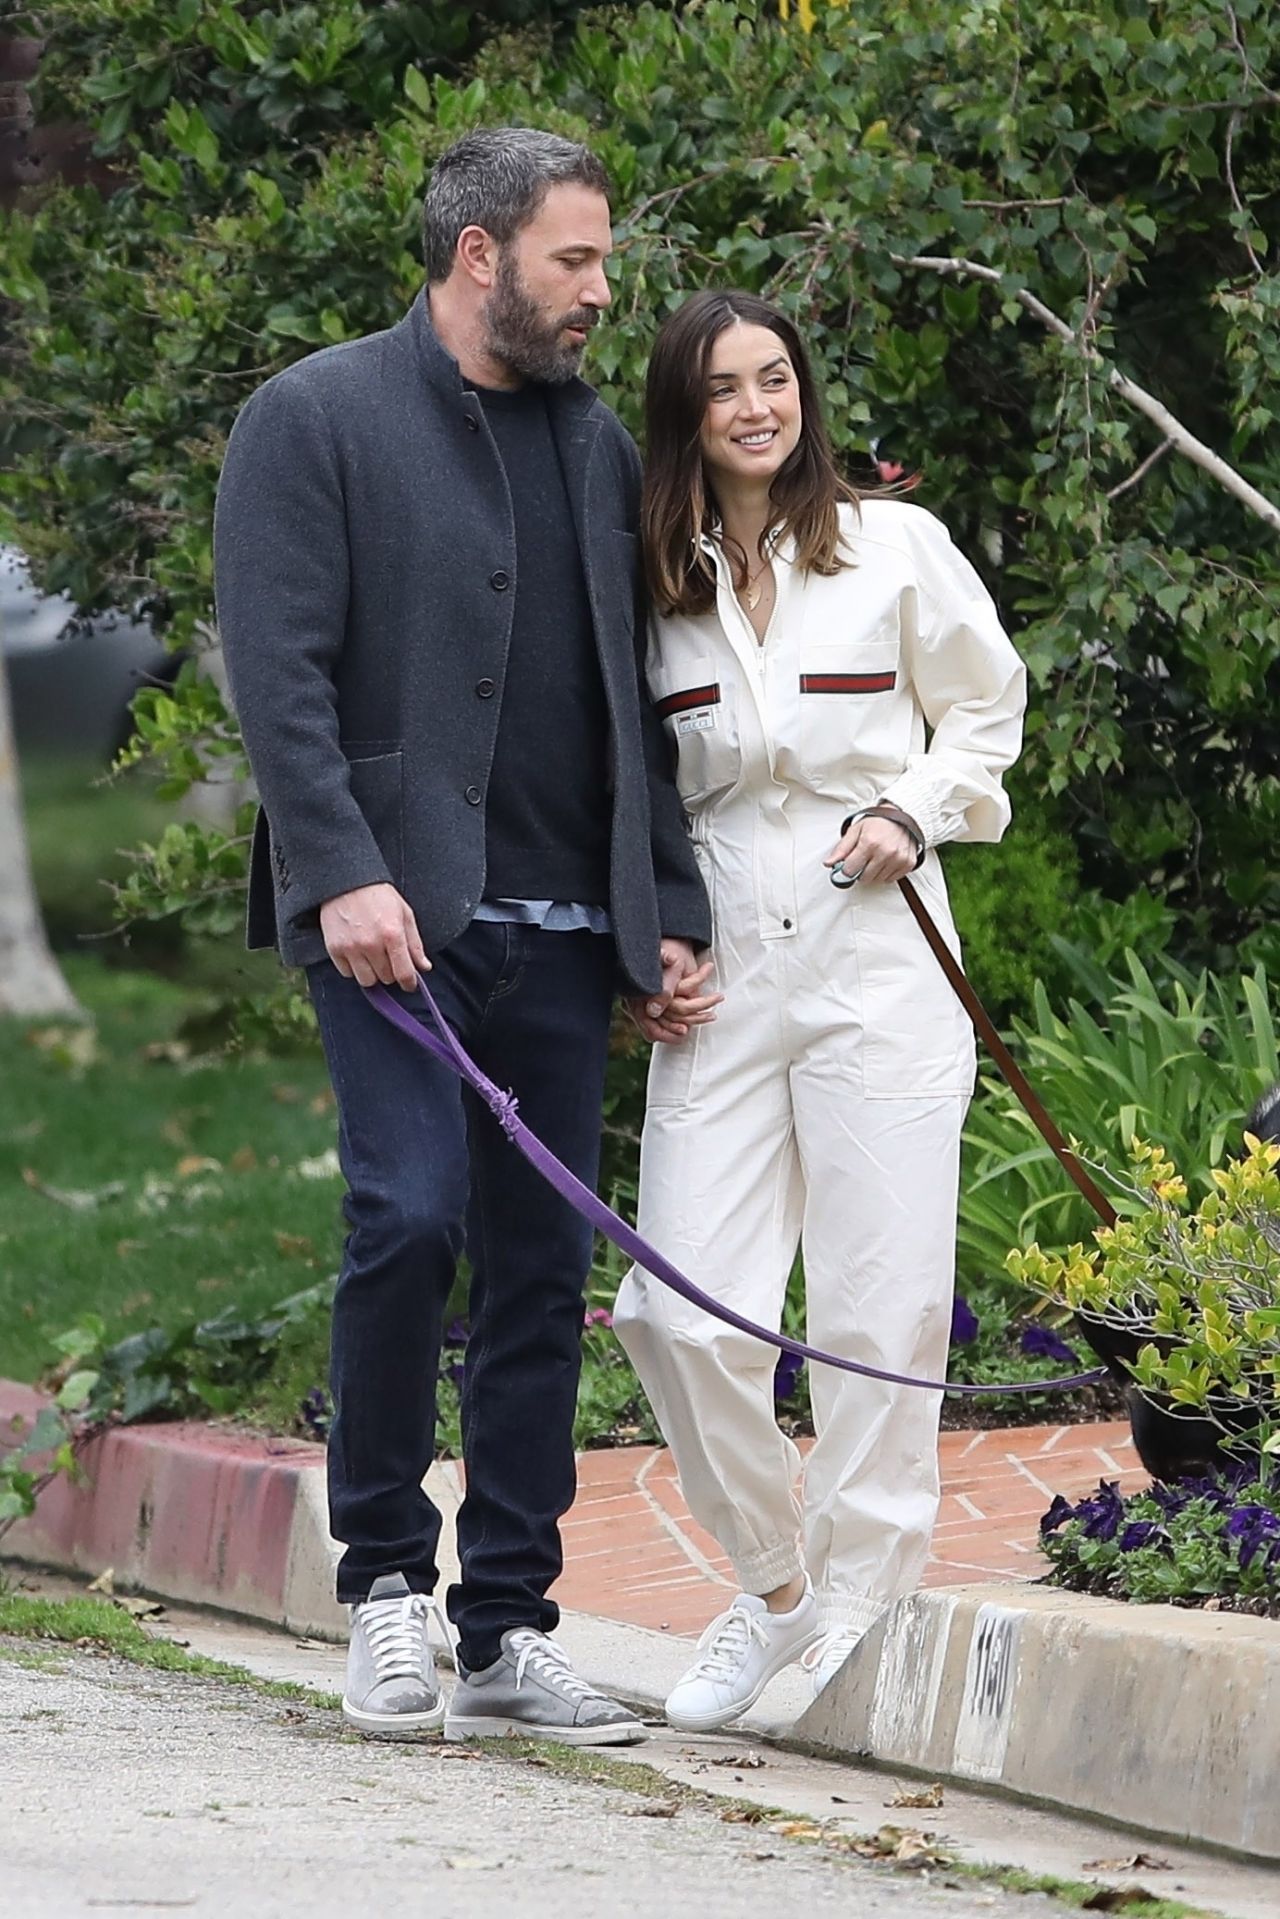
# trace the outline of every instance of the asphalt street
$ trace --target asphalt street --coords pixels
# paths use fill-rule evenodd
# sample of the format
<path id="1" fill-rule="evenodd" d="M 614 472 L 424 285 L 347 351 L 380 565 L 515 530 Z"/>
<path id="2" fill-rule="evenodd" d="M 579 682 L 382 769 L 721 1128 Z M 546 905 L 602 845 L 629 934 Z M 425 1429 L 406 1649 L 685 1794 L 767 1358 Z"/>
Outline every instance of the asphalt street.
<path id="1" fill-rule="evenodd" d="M 946 1870 L 903 1872 L 830 1852 L 762 1825 L 727 1823 L 716 1804 L 681 1803 L 675 1814 L 587 1756 L 582 1775 L 563 1774 L 555 1763 L 448 1747 L 375 1745 L 344 1733 L 331 1710 L 287 1704 L 221 1681 L 144 1670 L 93 1652 L 7 1641 L 0 1649 L 0 1900 L 6 1919 L 73 1919 L 106 1911 L 185 1911 L 228 1919 L 352 1919 L 372 1911 L 446 1919 L 585 1919 L 632 1912 L 718 1919 L 787 1919 L 796 1912 L 918 1919 L 1053 1919 L 1069 1910 L 1055 1900 L 947 1878 Z"/>

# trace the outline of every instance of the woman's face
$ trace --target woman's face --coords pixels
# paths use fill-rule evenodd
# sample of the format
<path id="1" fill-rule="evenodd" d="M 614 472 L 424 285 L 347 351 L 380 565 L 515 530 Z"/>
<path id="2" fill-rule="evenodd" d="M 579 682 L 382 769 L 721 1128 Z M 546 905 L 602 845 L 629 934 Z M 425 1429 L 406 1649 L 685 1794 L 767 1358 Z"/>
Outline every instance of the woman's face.
<path id="1" fill-rule="evenodd" d="M 709 359 L 706 408 L 701 429 L 701 450 L 713 488 L 716 481 L 771 480 L 783 466 L 799 441 L 802 425 L 802 409 L 795 371 L 782 338 L 764 326 L 735 322 L 716 338 Z"/>

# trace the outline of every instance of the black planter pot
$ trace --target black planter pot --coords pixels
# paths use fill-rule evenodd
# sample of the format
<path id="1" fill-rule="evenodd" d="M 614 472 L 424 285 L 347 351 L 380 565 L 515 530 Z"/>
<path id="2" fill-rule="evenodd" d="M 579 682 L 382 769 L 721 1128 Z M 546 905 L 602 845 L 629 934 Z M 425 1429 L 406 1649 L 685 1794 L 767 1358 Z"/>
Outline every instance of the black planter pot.
<path id="1" fill-rule="evenodd" d="M 1166 1336 L 1155 1335 L 1138 1313 L 1131 1311 L 1123 1320 L 1106 1318 L 1080 1309 L 1074 1316 L 1078 1330 L 1124 1391 L 1135 1450 L 1151 1477 L 1166 1483 L 1219 1470 L 1230 1457 L 1223 1444 L 1228 1434 L 1245 1434 L 1258 1425 L 1258 1408 L 1231 1395 L 1218 1395 L 1212 1400 L 1213 1419 L 1175 1405 L 1166 1396 L 1144 1394 L 1134 1384 L 1125 1362 L 1135 1362 L 1143 1346 L 1154 1344 L 1165 1355 L 1178 1344 Z"/>

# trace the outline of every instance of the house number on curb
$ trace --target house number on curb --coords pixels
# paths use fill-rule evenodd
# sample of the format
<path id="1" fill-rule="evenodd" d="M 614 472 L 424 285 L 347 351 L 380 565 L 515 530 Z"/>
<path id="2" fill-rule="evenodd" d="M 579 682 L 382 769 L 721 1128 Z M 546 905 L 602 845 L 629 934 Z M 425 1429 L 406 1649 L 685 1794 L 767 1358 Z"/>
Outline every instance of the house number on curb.
<path id="1" fill-rule="evenodd" d="M 956 1770 L 967 1776 L 988 1779 L 1000 1778 L 1008 1745 L 1016 1683 L 1021 1614 L 992 1603 L 980 1608 L 975 1618 L 967 1658 L 963 1697 L 956 1730 L 954 1753 Z"/>

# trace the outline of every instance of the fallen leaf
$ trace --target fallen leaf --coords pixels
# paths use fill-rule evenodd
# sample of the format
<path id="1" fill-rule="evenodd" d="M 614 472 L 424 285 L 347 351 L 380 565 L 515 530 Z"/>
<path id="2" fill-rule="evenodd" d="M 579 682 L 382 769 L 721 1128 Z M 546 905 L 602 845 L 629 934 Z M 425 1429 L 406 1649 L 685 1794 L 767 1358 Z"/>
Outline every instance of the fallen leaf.
<path id="1" fill-rule="evenodd" d="M 87 1591 L 110 1597 L 114 1595 L 114 1569 L 109 1567 L 87 1586 Z"/>
<path id="2" fill-rule="evenodd" d="M 292 1084 L 284 1083 L 277 1083 L 270 1088 L 271 1096 L 277 1103 L 286 1104 L 293 1104 L 298 1102 L 302 1097 L 298 1088 Z"/>
<path id="3" fill-rule="evenodd" d="M 1136 1882 L 1125 1886 L 1099 1886 L 1082 1903 L 1082 1909 L 1096 1911 L 1117 1911 L 1131 1905 L 1156 1901 L 1159 1896 Z"/>
<path id="4" fill-rule="evenodd" d="M 287 1257 L 302 1257 L 315 1253 L 314 1242 L 308 1237 L 277 1230 L 273 1236 L 278 1252 Z"/>
<path id="5" fill-rule="evenodd" d="M 99 1059 L 98 1030 L 91 1024 L 85 1023 L 72 1026 L 55 1026 L 31 1030 L 26 1034 L 27 1043 L 47 1055 L 57 1064 L 65 1068 L 78 1078 Z"/>
<path id="6" fill-rule="evenodd" d="M 787 1838 L 811 1840 L 824 1838 L 823 1828 L 814 1821 L 801 1818 L 770 1822 L 769 1830 Z"/>
<path id="7" fill-rule="evenodd" d="M 95 1211 L 101 1204 L 121 1196 L 126 1190 L 123 1181 L 114 1181 L 96 1189 L 64 1189 L 44 1182 L 33 1168 L 23 1168 L 21 1177 L 27 1187 L 53 1202 L 75 1212 Z"/>
<path id="8" fill-rule="evenodd" d="M 469 1856 L 444 1857 L 441 1862 L 446 1868 L 456 1870 L 490 1870 L 501 1869 L 503 1861 L 497 1860 L 485 1860 Z"/>
<path id="9" fill-rule="evenodd" d="M 222 1171 L 222 1164 L 217 1159 L 197 1154 L 187 1154 L 180 1159 L 175 1168 L 175 1175 L 178 1179 L 185 1180 L 201 1173 Z"/>
<path id="10" fill-rule="evenodd" d="M 336 1099 L 332 1087 L 326 1087 L 308 1102 L 308 1109 L 313 1115 L 322 1116 L 331 1110 L 336 1106 Z"/>
<path id="11" fill-rule="evenodd" d="M 243 1173 L 255 1170 L 258 1165 L 258 1158 L 253 1146 L 245 1145 L 235 1151 L 231 1156 L 228 1162 L 229 1169 L 238 1173 Z"/>
<path id="12" fill-rule="evenodd" d="M 141 1057 L 145 1060 L 179 1065 L 185 1063 L 191 1056 L 191 1047 L 188 1041 L 175 1040 L 150 1042 L 141 1049 Z"/>
<path id="13" fill-rule="evenodd" d="M 755 1825 L 764 1823 L 766 1815 L 764 1809 L 744 1806 L 728 1806 L 721 1811 L 720 1818 L 722 1823 Z"/>
<path id="14" fill-rule="evenodd" d="M 739 1756 L 713 1757 L 708 1761 L 712 1766 L 743 1770 L 751 1770 L 764 1768 L 768 1762 L 760 1755 L 752 1753 Z"/>
<path id="15" fill-rule="evenodd" d="M 134 1595 L 118 1595 L 113 1595 L 113 1603 L 119 1608 L 138 1620 L 162 1618 L 166 1616 L 165 1607 L 157 1601 Z"/>
<path id="16" fill-rule="evenodd" d="M 1153 1855 L 1140 1851 L 1126 1857 L 1114 1859 L 1096 1859 L 1082 1863 L 1084 1870 L 1109 1872 L 1146 1871 L 1156 1871 L 1173 1870 L 1169 1861 Z"/>
<path id="17" fill-rule="evenodd" d="M 944 1802 L 942 1784 L 935 1782 L 927 1786 L 915 1789 L 900 1789 L 885 1805 L 890 1808 L 917 1809 L 937 1809 L 942 1807 Z"/>
<path id="18" fill-rule="evenodd" d="M 336 1148 L 330 1148 L 313 1158 L 305 1158 L 296 1163 L 294 1170 L 299 1177 L 311 1180 L 318 1180 L 341 1177 L 341 1169 Z"/>

